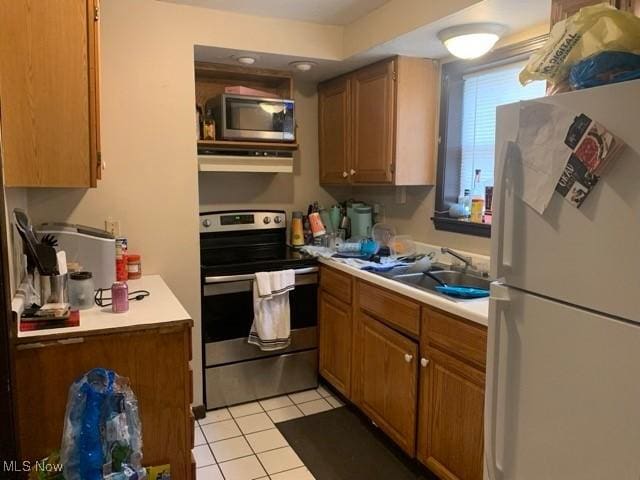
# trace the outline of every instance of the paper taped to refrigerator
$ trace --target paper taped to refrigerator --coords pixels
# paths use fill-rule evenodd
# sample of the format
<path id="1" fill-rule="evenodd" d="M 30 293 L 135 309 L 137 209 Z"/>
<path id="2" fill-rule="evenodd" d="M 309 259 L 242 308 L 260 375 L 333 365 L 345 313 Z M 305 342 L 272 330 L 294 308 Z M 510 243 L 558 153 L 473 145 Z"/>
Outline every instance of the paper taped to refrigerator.
<path id="1" fill-rule="evenodd" d="M 571 149 L 565 142 L 568 127 L 574 121 L 575 113 L 557 106 L 539 102 L 529 102 L 522 104 L 520 109 L 519 128 L 517 139 L 517 144 L 520 151 L 520 158 L 512 158 L 511 161 L 520 162 L 523 175 L 523 180 L 519 193 L 523 201 L 525 202 L 540 214 L 544 212 L 551 199 L 571 153 Z"/>
<path id="2" fill-rule="evenodd" d="M 618 154 L 624 148 L 624 143 L 603 126 L 584 114 L 576 114 L 559 106 L 538 102 L 528 102 L 521 105 L 517 143 L 520 153 L 519 158 L 509 159 L 519 164 L 523 174 L 518 194 L 529 206 L 541 214 L 545 212 L 555 190 L 576 208 L 580 207 L 597 183 L 605 168 Z"/>

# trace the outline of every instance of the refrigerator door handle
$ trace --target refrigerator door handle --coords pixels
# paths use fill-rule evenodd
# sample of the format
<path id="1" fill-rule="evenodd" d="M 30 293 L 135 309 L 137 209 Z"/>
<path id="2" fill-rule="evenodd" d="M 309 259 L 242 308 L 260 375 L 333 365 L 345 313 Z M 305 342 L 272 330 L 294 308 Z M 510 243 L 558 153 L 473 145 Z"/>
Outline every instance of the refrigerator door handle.
<path id="1" fill-rule="evenodd" d="M 510 300 L 507 287 L 493 283 L 491 290 L 489 321 L 489 332 L 487 350 L 487 386 L 485 404 L 485 461 L 490 480 L 503 480 L 503 470 L 498 465 L 496 449 L 497 445 L 497 414 L 498 392 L 498 374 L 500 351 L 500 330 L 502 313 L 507 306 Z"/>
<path id="2" fill-rule="evenodd" d="M 492 234 L 498 239 L 497 243 L 497 261 L 499 272 L 495 272 L 502 278 L 502 270 L 509 270 L 512 266 L 512 237 L 513 227 L 511 223 L 511 216 L 507 214 L 505 209 L 506 205 L 506 191 L 511 188 L 509 179 L 506 173 L 509 166 L 509 162 L 513 155 L 517 155 L 519 152 L 517 145 L 513 142 L 508 142 L 504 144 L 501 154 L 503 159 L 500 165 L 497 182 L 497 213 L 498 217 L 496 223 L 497 231 Z M 504 244 L 508 242 L 508 246 Z"/>

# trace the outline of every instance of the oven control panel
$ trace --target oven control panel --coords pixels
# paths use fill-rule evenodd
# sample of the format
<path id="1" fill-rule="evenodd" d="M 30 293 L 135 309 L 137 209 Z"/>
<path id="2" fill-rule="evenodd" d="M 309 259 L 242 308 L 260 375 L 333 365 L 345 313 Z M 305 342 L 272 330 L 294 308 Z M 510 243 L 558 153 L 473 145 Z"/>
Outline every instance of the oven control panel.
<path id="1" fill-rule="evenodd" d="M 200 214 L 200 233 L 213 232 L 222 232 L 248 230 L 275 229 L 286 229 L 286 212 L 282 211 L 230 211 L 228 212 L 206 212 Z"/>

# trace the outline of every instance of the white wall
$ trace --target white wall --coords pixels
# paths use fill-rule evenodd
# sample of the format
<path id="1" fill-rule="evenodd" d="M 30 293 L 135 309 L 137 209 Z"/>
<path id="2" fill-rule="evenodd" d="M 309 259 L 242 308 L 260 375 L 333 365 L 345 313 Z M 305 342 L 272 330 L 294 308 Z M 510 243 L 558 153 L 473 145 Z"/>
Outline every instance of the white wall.
<path id="1" fill-rule="evenodd" d="M 483 253 L 489 250 L 485 240 L 434 231 L 429 219 L 433 208 L 434 191 L 428 188 L 408 189 L 407 205 L 393 205 L 393 190 L 324 190 L 317 185 L 316 89 L 308 85 L 299 86 L 295 96 L 299 103 L 300 147 L 294 176 L 251 176 L 227 175 L 198 178 L 194 137 L 194 94 L 193 45 L 197 44 L 332 60 L 343 59 L 345 45 L 365 45 L 375 41 L 370 35 L 345 42 L 343 28 L 277 19 L 261 18 L 148 0 L 103 0 L 101 20 L 102 81 L 101 98 L 102 151 L 106 169 L 97 189 L 33 189 L 28 192 L 29 211 L 35 223 L 47 220 L 67 221 L 102 227 L 107 216 L 120 221 L 123 234 L 129 238 L 131 249 L 142 253 L 144 272 L 161 274 L 194 319 L 194 371 L 196 379 L 200 378 L 200 298 L 197 212 L 201 204 L 207 209 L 255 206 L 302 210 L 308 202 L 317 199 L 326 204 L 352 196 L 385 202 L 388 220 L 396 222 L 401 230 L 414 235 L 417 239 Z M 202 397 L 201 384 L 195 381 L 194 403 L 199 403 Z"/>
<path id="2" fill-rule="evenodd" d="M 28 194 L 29 210 L 34 223 L 53 220 L 74 222 L 103 228 L 107 216 L 120 221 L 122 233 L 129 239 L 130 249 L 142 253 L 143 272 L 161 274 L 196 322 L 193 332 L 194 376 L 199 380 L 201 363 L 198 210 L 198 180 L 195 138 L 193 44 L 227 46 L 321 58 L 339 58 L 342 47 L 341 30 L 332 27 L 231 14 L 148 0 L 106 0 L 102 2 L 101 25 L 101 99 L 102 157 L 107 167 L 97 189 L 31 189 Z M 308 86 L 295 95 L 301 103 L 301 147 L 295 176 L 270 176 L 249 178 L 244 176 L 208 177 L 202 184 L 202 197 L 208 208 L 227 205 L 232 197 L 237 199 L 236 207 L 255 201 L 281 208 L 303 208 L 308 201 L 320 197 L 331 200 L 313 181 L 317 164 L 317 120 L 315 90 Z M 201 383 L 195 381 L 194 402 L 200 403 L 202 396 Z"/>
<path id="3" fill-rule="evenodd" d="M 308 204 L 316 200 L 326 207 L 336 202 L 334 195 L 341 190 L 329 192 L 318 185 L 318 147 L 317 124 L 318 120 L 317 85 L 297 81 L 294 96 L 296 103 L 297 140 L 300 146 L 294 160 L 294 174 L 272 174 L 202 173 L 199 178 L 200 211 L 209 211 L 219 209 L 245 209 L 249 208 L 285 210 L 289 213 L 296 209 L 305 211 Z"/>
<path id="4" fill-rule="evenodd" d="M 406 187 L 406 202 L 401 204 L 396 202 L 396 189 L 392 187 L 360 187 L 353 189 L 350 196 L 369 203 L 377 203 L 384 206 L 384 212 L 385 222 L 395 225 L 398 234 L 409 234 L 416 240 L 435 245 L 440 245 L 489 256 L 490 250 L 490 239 L 436 230 L 431 219 L 434 215 L 436 191 L 435 187 Z"/>

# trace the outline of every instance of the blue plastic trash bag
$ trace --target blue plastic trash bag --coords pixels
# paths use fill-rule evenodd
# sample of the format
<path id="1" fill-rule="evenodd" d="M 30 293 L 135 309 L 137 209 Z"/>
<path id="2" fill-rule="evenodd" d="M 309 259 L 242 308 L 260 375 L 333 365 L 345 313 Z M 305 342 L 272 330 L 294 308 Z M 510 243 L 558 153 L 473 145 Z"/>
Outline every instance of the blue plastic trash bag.
<path id="1" fill-rule="evenodd" d="M 608 51 L 593 55 L 579 62 L 570 69 L 569 80 L 571 87 L 575 90 L 593 87 L 601 85 L 626 81 L 640 78 L 640 55 L 632 53 L 616 51 Z"/>
<path id="2" fill-rule="evenodd" d="M 98 368 L 88 372 L 70 386 L 61 451 L 60 455 L 66 480 L 93 480 L 114 479 L 142 480 L 147 477 L 142 465 L 142 434 L 136 397 L 129 386 L 128 379 L 120 376 L 110 370 Z"/>

